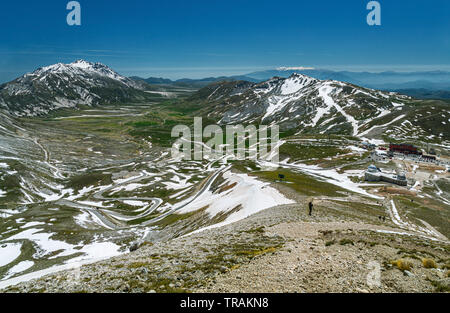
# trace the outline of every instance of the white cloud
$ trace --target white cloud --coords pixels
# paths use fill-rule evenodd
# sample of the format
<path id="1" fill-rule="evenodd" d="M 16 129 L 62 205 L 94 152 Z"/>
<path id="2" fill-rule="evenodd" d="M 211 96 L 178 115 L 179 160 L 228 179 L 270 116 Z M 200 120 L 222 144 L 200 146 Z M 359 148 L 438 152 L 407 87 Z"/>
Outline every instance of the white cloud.
<path id="1" fill-rule="evenodd" d="M 312 67 L 278 67 L 277 70 L 281 71 L 298 70 L 313 70 L 316 68 Z"/>

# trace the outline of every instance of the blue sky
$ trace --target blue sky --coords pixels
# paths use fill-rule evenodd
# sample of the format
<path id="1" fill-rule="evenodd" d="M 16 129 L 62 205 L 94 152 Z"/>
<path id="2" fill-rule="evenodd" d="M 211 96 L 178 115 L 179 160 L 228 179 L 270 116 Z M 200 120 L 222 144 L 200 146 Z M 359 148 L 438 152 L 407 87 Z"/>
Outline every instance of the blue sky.
<path id="1" fill-rule="evenodd" d="M 45 0 L 5 1 L 0 5 L 0 82 L 8 81 L 38 67 L 59 62 L 68 63 L 80 58 L 106 64 L 124 75 L 159 76 L 172 78 L 213 76 L 239 74 L 282 66 L 310 66 L 327 69 L 380 71 L 389 70 L 450 70 L 450 0 L 380 0 L 382 26 L 368 26 L 366 22 L 368 0 L 323 1 L 281 0 L 185 0 L 181 1 L 123 0 L 81 0 L 82 26 L 68 26 L 66 22 L 66 0 Z"/>

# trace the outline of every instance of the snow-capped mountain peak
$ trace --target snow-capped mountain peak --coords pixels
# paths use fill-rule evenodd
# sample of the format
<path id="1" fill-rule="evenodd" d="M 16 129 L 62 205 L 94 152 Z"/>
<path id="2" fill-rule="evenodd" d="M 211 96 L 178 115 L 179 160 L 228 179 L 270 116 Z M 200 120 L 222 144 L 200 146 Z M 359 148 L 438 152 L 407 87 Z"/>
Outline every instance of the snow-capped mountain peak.
<path id="1" fill-rule="evenodd" d="M 101 63 L 93 63 L 81 59 L 74 62 L 68 64 L 60 63 L 40 68 L 33 72 L 29 74 L 24 75 L 24 77 L 32 77 L 42 79 L 42 75 L 55 74 L 66 74 L 71 76 L 82 75 L 96 75 L 103 76 L 120 81 L 126 83 L 135 82 L 117 73 L 113 70 L 107 66 Z"/>
<path id="2" fill-rule="evenodd" d="M 80 104 L 87 105 L 92 105 L 122 101 L 142 100 L 146 98 L 145 90 L 149 88 L 146 83 L 133 80 L 119 74 L 104 64 L 88 62 L 84 60 L 78 60 L 70 64 L 59 63 L 40 68 L 0 87 L 0 106 L 17 115 L 40 115 L 61 107 L 73 107 Z"/>
<path id="3" fill-rule="evenodd" d="M 315 83 L 317 82 L 317 79 L 301 74 L 294 73 L 288 78 L 284 80 L 284 82 L 281 87 L 281 93 L 282 95 L 286 95 L 294 93 L 300 90 L 305 87 Z"/>
<path id="4" fill-rule="evenodd" d="M 69 64 L 72 66 L 86 69 L 88 68 L 92 68 L 94 67 L 94 63 L 93 63 L 80 59 L 72 63 Z M 107 67 L 102 64 L 100 63 L 95 63 L 105 67 Z"/>

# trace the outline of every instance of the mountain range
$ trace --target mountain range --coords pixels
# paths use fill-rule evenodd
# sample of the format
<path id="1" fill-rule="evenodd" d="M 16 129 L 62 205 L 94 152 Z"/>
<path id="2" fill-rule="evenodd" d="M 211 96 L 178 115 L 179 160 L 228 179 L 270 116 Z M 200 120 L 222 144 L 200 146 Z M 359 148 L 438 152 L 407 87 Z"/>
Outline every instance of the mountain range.
<path id="1" fill-rule="evenodd" d="M 450 122 L 448 101 L 419 100 L 393 92 L 377 90 L 338 80 L 320 79 L 297 73 L 293 70 L 279 69 L 284 73 L 291 73 L 287 78 L 276 76 L 259 83 L 256 78 L 277 73 L 272 72 L 252 74 L 253 80 L 239 77 L 198 80 L 181 80 L 176 84 L 197 84 L 197 90 L 203 83 L 208 85 L 191 94 L 188 98 L 177 99 L 177 105 L 184 105 L 194 114 L 210 118 L 221 124 L 251 123 L 262 124 L 278 124 L 282 131 L 292 133 L 329 133 L 343 134 L 361 137 L 368 135 L 388 135 L 392 138 L 396 137 L 427 140 L 439 140 L 448 139 L 449 133 L 446 125 Z M 103 64 L 80 60 L 69 64 L 57 64 L 40 68 L 9 83 L 0 86 L 0 109 L 9 114 L 20 116 L 32 116 L 43 115 L 60 108 L 120 103 L 149 102 L 152 96 L 167 96 L 167 81 L 162 79 L 153 81 L 124 77 Z M 446 77 L 444 72 L 430 72 L 429 76 Z M 399 76 L 395 73 L 385 73 L 384 75 Z"/>
<path id="2" fill-rule="evenodd" d="M 200 108 L 196 114 L 217 120 L 219 124 L 277 124 L 283 132 L 294 133 L 345 134 L 363 138 L 367 136 L 390 136 L 390 138 L 403 138 L 429 140 L 435 139 L 440 140 L 449 138 L 447 125 L 450 121 L 449 105 L 446 101 L 432 100 L 419 100 L 397 93 L 376 90 L 334 80 L 321 80 L 295 73 L 287 78 L 276 77 L 260 83 L 237 81 L 215 83 L 202 88 L 185 101 Z"/>
<path id="3" fill-rule="evenodd" d="M 401 72 L 388 71 L 377 73 L 365 72 L 335 71 L 323 69 L 303 68 L 278 68 L 278 69 L 259 71 L 241 75 L 231 76 L 211 77 L 200 79 L 185 79 L 173 80 L 162 78 L 150 77 L 145 79 L 138 77 L 132 78 L 144 81 L 150 84 L 157 84 L 174 85 L 192 87 L 203 87 L 211 83 L 222 81 L 236 81 L 241 80 L 253 82 L 261 82 L 269 79 L 273 77 L 279 77 L 286 78 L 295 73 L 302 74 L 322 80 L 335 80 L 350 83 L 369 88 L 397 92 L 420 98 L 450 98 L 450 72 L 444 71 Z"/>

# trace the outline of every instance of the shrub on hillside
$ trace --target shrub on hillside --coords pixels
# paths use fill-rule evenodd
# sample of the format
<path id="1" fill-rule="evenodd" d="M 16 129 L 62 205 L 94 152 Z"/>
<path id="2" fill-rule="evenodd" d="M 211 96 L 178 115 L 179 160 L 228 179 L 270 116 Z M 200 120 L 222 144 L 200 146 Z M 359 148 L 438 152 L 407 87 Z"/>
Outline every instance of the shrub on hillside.
<path id="1" fill-rule="evenodd" d="M 422 258 L 422 263 L 425 268 L 437 268 L 437 266 L 436 262 L 432 259 L 428 258 L 424 258 L 423 260 Z"/>
<path id="2" fill-rule="evenodd" d="M 406 271 L 404 270 L 410 271 L 412 267 L 412 263 L 408 261 L 401 259 L 393 261 L 390 263 L 395 266 L 402 271 Z"/>

